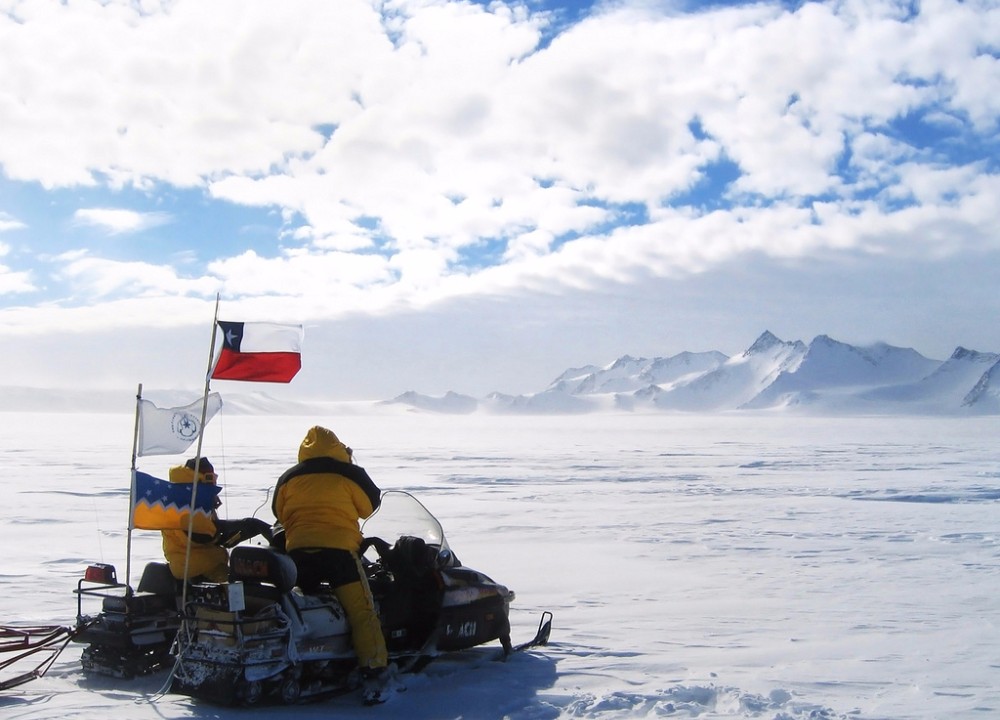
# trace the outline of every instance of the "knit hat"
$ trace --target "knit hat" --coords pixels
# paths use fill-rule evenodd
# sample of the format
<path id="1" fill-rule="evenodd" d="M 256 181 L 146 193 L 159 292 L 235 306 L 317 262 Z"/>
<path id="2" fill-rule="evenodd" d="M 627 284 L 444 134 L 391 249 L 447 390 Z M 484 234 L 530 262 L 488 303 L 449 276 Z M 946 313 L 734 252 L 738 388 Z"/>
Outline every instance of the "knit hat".
<path id="1" fill-rule="evenodd" d="M 193 471 L 195 470 L 196 463 L 198 464 L 198 473 L 215 473 L 214 467 L 208 458 L 204 457 L 199 458 L 191 458 L 186 461 L 185 467 Z"/>

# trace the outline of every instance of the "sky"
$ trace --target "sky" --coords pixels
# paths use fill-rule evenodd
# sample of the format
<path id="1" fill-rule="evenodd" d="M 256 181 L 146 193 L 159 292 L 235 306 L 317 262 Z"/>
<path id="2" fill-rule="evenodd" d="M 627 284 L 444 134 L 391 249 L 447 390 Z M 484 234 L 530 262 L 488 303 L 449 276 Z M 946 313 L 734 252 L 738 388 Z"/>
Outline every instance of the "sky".
<path id="1" fill-rule="evenodd" d="M 567 367 L 607 363 L 624 354 L 665 357 L 683 351 L 743 352 L 766 329 L 789 341 L 825 334 L 857 346 L 882 341 L 944 360 L 958 347 L 1000 352 L 999 293 L 1000 4 L 993 0 L 789 2 L 476 2 L 449 0 L 307 0 L 279 4 L 257 0 L 0 0 L 0 386 L 199 389 L 205 378 L 216 300 L 222 320 L 303 323 L 303 372 L 287 387 L 246 388 L 298 396 L 378 400 L 409 390 L 481 395 L 540 391 Z"/>

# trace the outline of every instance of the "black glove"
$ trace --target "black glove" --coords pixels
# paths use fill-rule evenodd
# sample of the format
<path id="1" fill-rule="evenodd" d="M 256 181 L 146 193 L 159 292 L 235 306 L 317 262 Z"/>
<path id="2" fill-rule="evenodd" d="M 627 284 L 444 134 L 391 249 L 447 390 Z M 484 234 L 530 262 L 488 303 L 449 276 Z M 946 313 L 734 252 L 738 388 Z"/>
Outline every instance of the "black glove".
<path id="1" fill-rule="evenodd" d="M 215 539 L 215 544 L 223 547 L 230 548 L 243 541 L 248 540 L 258 535 L 262 535 L 270 542 L 272 537 L 271 526 L 263 521 L 252 517 L 238 520 L 219 520 L 216 524 L 218 529 Z"/>

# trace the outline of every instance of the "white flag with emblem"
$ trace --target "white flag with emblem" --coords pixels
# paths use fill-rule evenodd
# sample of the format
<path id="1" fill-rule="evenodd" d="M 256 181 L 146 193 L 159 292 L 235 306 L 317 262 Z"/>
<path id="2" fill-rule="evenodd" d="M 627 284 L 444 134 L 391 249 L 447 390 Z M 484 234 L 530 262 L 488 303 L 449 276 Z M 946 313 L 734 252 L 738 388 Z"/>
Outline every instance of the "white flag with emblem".
<path id="1" fill-rule="evenodd" d="M 176 454 L 183 453 L 198 437 L 201 430 L 202 400 L 197 401 L 187 406 L 171 408 L 159 408 L 150 401 L 139 399 L 139 421 L 138 456 Z M 223 403 L 219 393 L 208 394 L 205 418 L 206 424 L 221 408 Z"/>

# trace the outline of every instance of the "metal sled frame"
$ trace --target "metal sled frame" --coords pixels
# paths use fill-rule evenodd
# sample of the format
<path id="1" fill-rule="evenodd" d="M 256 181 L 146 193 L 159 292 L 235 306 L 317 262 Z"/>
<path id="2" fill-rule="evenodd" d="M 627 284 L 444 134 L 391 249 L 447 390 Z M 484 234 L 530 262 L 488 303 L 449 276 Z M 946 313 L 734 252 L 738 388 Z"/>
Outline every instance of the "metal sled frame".
<path id="1" fill-rule="evenodd" d="M 33 655 L 42 656 L 34 667 L 26 672 L 22 672 L 9 679 L 0 680 L 0 690 L 6 690 L 43 676 L 73 637 L 74 631 L 67 627 L 52 625 L 26 626 L 7 625 L 0 625 L 0 672 L 4 672 Z"/>

